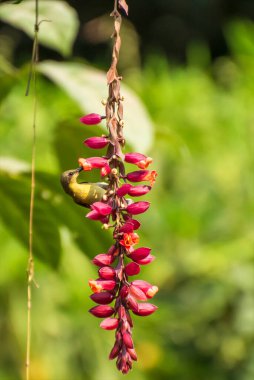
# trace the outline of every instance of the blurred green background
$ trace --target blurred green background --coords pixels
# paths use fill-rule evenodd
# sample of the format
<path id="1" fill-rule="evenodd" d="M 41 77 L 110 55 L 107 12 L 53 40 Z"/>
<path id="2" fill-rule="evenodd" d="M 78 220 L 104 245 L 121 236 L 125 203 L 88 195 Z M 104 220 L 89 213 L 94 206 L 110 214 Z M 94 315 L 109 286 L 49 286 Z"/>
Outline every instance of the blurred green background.
<path id="1" fill-rule="evenodd" d="M 253 201 L 254 73 L 254 24 L 250 21 L 254 13 L 252 1 L 163 1 L 149 2 L 130 0 L 130 20 L 124 18 L 120 70 L 124 77 L 122 92 L 125 98 L 127 150 L 141 151 L 155 158 L 153 168 L 159 172 L 158 181 L 146 199 L 153 202 L 149 212 L 142 216 L 141 243 L 151 247 L 158 260 L 143 269 L 139 277 L 159 286 L 160 290 L 154 301 L 160 309 L 148 318 L 135 317 L 134 337 L 139 358 L 128 378 L 132 380 L 254 380 L 254 266 Z M 88 279 L 97 277 L 90 260 L 97 253 L 105 252 L 111 243 L 110 235 L 85 217 L 86 212 L 63 193 L 59 183 L 60 172 L 77 167 L 77 157 L 92 155 L 81 143 L 87 137 L 103 133 L 103 127 L 85 127 L 77 121 L 85 112 L 104 112 L 100 101 L 107 96 L 105 73 L 110 63 L 112 20 L 107 16 L 112 7 L 112 1 L 53 1 L 41 0 L 40 19 L 51 19 L 50 23 L 40 24 L 41 59 L 38 89 L 39 96 L 37 137 L 35 223 L 36 282 L 41 286 L 33 291 L 32 328 L 32 380 L 117 380 L 122 378 L 107 357 L 113 343 L 113 333 L 101 330 L 98 326 L 100 321 L 88 314 L 87 309 L 93 306 L 89 298 Z M 2 1 L 0 5 L 0 133 L 1 155 L 0 159 L 1 245 L 0 268 L 0 380 L 24 379 L 26 324 L 26 280 L 32 123 L 33 96 L 24 97 L 32 45 L 34 1 L 28 0 L 15 5 Z"/>

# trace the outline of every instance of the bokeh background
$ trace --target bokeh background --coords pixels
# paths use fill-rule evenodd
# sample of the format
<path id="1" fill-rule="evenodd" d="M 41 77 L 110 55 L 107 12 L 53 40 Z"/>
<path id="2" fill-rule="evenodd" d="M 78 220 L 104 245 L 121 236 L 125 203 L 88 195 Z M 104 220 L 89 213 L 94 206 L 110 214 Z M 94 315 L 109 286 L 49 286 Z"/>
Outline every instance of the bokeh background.
<path id="1" fill-rule="evenodd" d="M 146 199 L 152 202 L 152 208 L 142 217 L 141 242 L 151 247 L 158 260 L 144 268 L 140 277 L 161 287 L 154 301 L 160 309 L 148 318 L 135 317 L 134 339 L 140 360 L 127 378 L 134 380 L 254 380 L 254 266 L 253 199 L 254 79 L 254 4 L 252 0 L 129 0 L 130 14 L 124 21 L 122 29 L 122 48 L 119 69 L 124 78 L 123 93 L 125 97 L 127 150 L 137 150 L 154 157 L 154 167 L 159 174 L 157 183 Z M 104 112 L 100 101 L 107 96 L 105 73 L 110 65 L 112 22 L 109 15 L 113 5 L 111 0 L 68 1 L 40 0 L 40 19 L 52 20 L 41 24 L 40 37 L 41 42 L 38 87 L 38 113 L 36 173 L 35 229 L 36 280 L 40 287 L 33 290 L 32 329 L 32 380 L 117 380 L 123 378 L 107 358 L 113 342 L 113 333 L 98 329 L 99 321 L 86 312 L 93 305 L 89 298 L 88 279 L 97 277 L 90 260 L 94 255 L 105 251 L 110 245 L 110 235 L 85 217 L 85 211 L 64 194 L 59 183 L 60 172 L 77 167 L 77 157 L 91 155 L 81 143 L 86 137 L 103 133 L 103 126 L 86 128 L 77 121 L 86 112 Z M 0 258 L 0 380 L 24 379 L 26 324 L 26 279 L 28 228 L 33 96 L 24 96 L 28 76 L 32 45 L 34 0 L 17 3 L 0 1 L 0 182 L 0 205 L 2 221 L 0 228 L 1 253 Z"/>

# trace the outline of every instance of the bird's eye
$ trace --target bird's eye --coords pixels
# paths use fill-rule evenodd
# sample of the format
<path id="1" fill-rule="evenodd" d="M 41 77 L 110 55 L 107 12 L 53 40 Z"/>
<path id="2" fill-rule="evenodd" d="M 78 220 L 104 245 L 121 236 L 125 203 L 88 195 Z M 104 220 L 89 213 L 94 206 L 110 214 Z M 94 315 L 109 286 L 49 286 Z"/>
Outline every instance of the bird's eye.
<path id="1" fill-rule="evenodd" d="M 69 172 L 68 175 L 71 176 L 73 175 L 73 172 Z"/>

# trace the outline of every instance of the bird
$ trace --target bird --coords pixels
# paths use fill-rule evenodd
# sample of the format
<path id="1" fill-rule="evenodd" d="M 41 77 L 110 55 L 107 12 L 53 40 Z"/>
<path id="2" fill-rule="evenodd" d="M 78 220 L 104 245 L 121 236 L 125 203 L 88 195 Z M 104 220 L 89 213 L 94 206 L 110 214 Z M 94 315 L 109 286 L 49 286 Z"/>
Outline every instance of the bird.
<path id="1" fill-rule="evenodd" d="M 95 202 L 98 202 L 102 200 L 103 196 L 108 188 L 108 184 L 104 182 L 90 183 L 92 182 L 77 182 L 77 178 L 82 170 L 82 168 L 77 168 L 79 169 L 74 169 L 63 172 L 61 176 L 60 181 L 65 192 L 72 197 L 74 202 L 81 206 L 88 208 Z"/>

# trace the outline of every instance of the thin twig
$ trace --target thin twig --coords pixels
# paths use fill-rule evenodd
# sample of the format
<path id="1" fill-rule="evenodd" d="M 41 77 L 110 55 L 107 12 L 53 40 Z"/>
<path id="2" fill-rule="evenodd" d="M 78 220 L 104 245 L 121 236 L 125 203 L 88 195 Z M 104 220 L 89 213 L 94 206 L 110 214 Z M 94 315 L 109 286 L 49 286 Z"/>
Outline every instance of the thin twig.
<path id="1" fill-rule="evenodd" d="M 27 331 L 26 354 L 26 380 L 30 380 L 30 365 L 31 343 L 31 318 L 32 296 L 32 285 L 33 281 L 37 287 L 37 285 L 34 280 L 34 270 L 33 247 L 33 223 L 34 209 L 35 187 L 35 169 L 36 147 L 36 128 L 37 106 L 37 94 L 36 71 L 36 67 L 38 60 L 38 35 L 39 27 L 38 23 L 39 11 L 39 0 L 35 0 L 35 15 L 34 38 L 30 71 L 29 74 L 26 92 L 26 96 L 30 95 L 29 94 L 30 86 L 33 80 L 34 99 L 33 112 L 33 123 L 32 127 L 33 131 L 32 150 L 31 177 L 30 211 L 29 214 L 29 253 L 27 271 Z"/>

